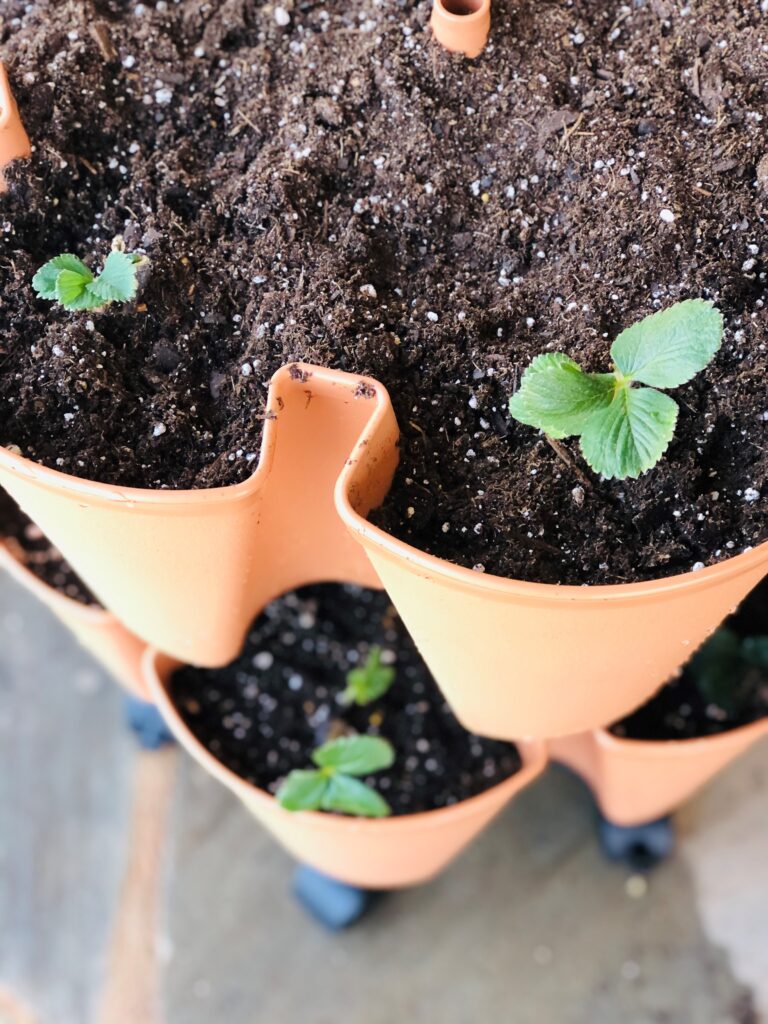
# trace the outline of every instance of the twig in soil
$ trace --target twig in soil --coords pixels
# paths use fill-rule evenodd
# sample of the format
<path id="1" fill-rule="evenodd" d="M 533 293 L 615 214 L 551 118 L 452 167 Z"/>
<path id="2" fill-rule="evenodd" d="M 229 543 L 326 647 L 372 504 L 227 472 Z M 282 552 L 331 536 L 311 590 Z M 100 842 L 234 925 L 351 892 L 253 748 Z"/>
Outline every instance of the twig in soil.
<path id="1" fill-rule="evenodd" d="M 117 59 L 118 52 L 113 43 L 108 26 L 104 21 L 97 21 L 89 24 L 88 29 L 90 34 L 98 46 L 104 61 L 108 63 Z"/>
<path id="2" fill-rule="evenodd" d="M 577 466 L 563 446 L 557 441 L 545 434 L 545 439 L 558 457 L 574 474 L 585 487 L 591 490 L 593 485 L 592 482 L 581 469 Z"/>

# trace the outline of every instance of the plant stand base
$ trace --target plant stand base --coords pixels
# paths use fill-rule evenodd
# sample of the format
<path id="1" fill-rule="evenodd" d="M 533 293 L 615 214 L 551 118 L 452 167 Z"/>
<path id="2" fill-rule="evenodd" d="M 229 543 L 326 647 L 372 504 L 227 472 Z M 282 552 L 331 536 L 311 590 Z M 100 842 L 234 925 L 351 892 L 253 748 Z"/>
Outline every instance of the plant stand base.
<path id="1" fill-rule="evenodd" d="M 126 724 L 135 735 L 141 748 L 147 750 L 156 750 L 175 741 L 173 736 L 155 705 L 128 694 L 124 699 L 124 713 Z"/>
<path id="2" fill-rule="evenodd" d="M 634 826 L 619 826 L 599 815 L 597 828 L 599 842 L 603 853 L 610 860 L 623 863 L 634 870 L 639 871 L 649 870 L 664 861 L 673 851 L 675 843 L 675 834 L 671 818 L 667 817 Z"/>
<path id="3" fill-rule="evenodd" d="M 293 892 L 298 901 L 307 912 L 328 929 L 336 931 L 351 926 L 362 918 L 369 910 L 380 894 L 345 884 L 305 865 L 296 868 L 293 879 Z"/>

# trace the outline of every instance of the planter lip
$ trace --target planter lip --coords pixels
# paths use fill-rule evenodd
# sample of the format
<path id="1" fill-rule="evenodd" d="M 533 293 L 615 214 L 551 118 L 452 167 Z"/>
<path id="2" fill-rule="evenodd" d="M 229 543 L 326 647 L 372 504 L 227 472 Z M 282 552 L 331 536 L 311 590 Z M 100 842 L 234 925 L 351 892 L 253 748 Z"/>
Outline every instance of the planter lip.
<path id="1" fill-rule="evenodd" d="M 442 0 L 433 0 L 434 6 L 438 8 L 442 18 L 457 25 L 465 26 L 471 26 L 476 22 L 481 21 L 488 16 L 490 10 L 491 4 L 490 0 L 482 0 L 476 10 L 466 14 L 460 14 L 450 11 Z"/>
<path id="2" fill-rule="evenodd" d="M 662 752 L 674 755 L 683 753 L 694 755 L 706 749 L 711 749 L 713 745 L 726 746 L 748 739 L 756 738 L 764 734 L 768 735 L 768 715 L 752 722 L 713 735 L 670 740 L 642 740 L 616 736 L 603 727 L 592 731 L 592 735 L 598 747 L 607 753 L 626 752 L 649 758 L 656 757 Z"/>
<path id="3" fill-rule="evenodd" d="M 0 569 L 6 569 L 15 579 L 47 605 L 60 609 L 70 617 L 76 616 L 84 622 L 95 626 L 107 624 L 117 620 L 107 609 L 100 605 L 86 605 L 61 593 L 34 574 L 13 552 L 6 539 L 0 539 Z"/>
<path id="4" fill-rule="evenodd" d="M 14 119 L 15 103 L 11 89 L 7 71 L 4 62 L 0 60 L 0 132 L 8 127 Z"/>
<path id="5" fill-rule="evenodd" d="M 154 506 L 164 510 L 169 506 L 195 506 L 197 511 L 203 504 L 211 508 L 218 504 L 247 499 L 260 488 L 272 465 L 280 407 L 276 391 L 283 382 L 298 380 L 304 374 L 308 383 L 315 376 L 335 385 L 359 392 L 360 400 L 375 400 L 375 410 L 364 433 L 369 434 L 391 403 L 386 388 L 373 378 L 301 362 L 293 362 L 280 367 L 270 378 L 260 450 L 256 468 L 249 478 L 239 483 L 207 488 L 168 489 L 160 487 L 128 487 L 82 478 L 50 468 L 0 445 L 0 466 L 28 479 L 32 479 L 50 490 L 73 493 L 85 500 L 98 500 L 128 507 L 139 504 L 146 510 Z"/>
<path id="6" fill-rule="evenodd" d="M 198 763 L 242 800 L 259 803 L 273 812 L 292 820 L 304 820 L 316 828 L 335 831 L 342 829 L 351 833 L 367 832 L 372 836 L 383 831 L 395 829 L 406 832 L 415 827 L 439 827 L 473 815 L 481 805 L 488 802 L 493 803 L 501 793 L 509 796 L 526 786 L 542 773 L 548 762 L 548 754 L 544 742 L 525 740 L 516 742 L 522 761 L 521 768 L 513 775 L 483 792 L 449 807 L 380 819 L 360 818 L 341 816 L 314 811 L 293 812 L 280 807 L 275 798 L 264 790 L 247 782 L 219 761 L 194 735 L 184 722 L 169 697 L 158 670 L 158 660 L 167 657 L 150 646 L 144 653 L 142 661 L 142 673 L 151 697 L 181 743 Z"/>
<path id="7" fill-rule="evenodd" d="M 577 585 L 530 582 L 475 571 L 426 552 L 402 541 L 366 520 L 355 511 L 348 498 L 349 475 L 352 469 L 348 464 L 336 484 L 337 507 L 348 528 L 356 534 L 364 545 L 374 546 L 389 559 L 408 563 L 428 577 L 439 577 L 441 581 L 458 589 L 478 589 L 514 600 L 527 599 L 531 602 L 571 603 L 645 600 L 654 595 L 664 595 L 674 591 L 690 589 L 703 590 L 733 576 L 741 575 L 765 560 L 768 571 L 768 539 L 754 547 L 695 572 L 691 571 L 641 582 L 613 584 L 593 584 Z"/>

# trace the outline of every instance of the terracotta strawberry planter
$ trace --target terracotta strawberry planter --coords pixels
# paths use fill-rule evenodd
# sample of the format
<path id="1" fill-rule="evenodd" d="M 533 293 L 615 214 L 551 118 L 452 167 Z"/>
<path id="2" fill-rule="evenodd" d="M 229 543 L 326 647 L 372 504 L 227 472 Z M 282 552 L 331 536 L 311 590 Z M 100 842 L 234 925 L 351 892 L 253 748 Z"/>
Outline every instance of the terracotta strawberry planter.
<path id="1" fill-rule="evenodd" d="M 71 631 L 84 648 L 90 651 L 127 691 L 139 698 L 146 699 L 146 689 L 141 670 L 141 661 L 146 646 L 111 614 L 101 607 L 85 605 L 60 593 L 33 574 L 13 553 L 7 543 L 0 541 L 0 568 L 4 569 L 51 610 Z"/>
<path id="2" fill-rule="evenodd" d="M 644 583 L 581 587 L 526 583 L 474 572 L 417 550 L 363 520 L 346 496 L 359 490 L 355 466 L 348 467 L 337 485 L 338 511 L 363 547 L 455 713 L 467 730 L 498 739 L 563 736 L 610 723 L 637 707 L 678 670 L 690 655 L 768 572 L 768 543 L 701 571 Z"/>
<path id="3" fill-rule="evenodd" d="M 490 0 L 434 0 L 430 22 L 435 38 L 444 48 L 452 52 L 462 53 L 469 58 L 477 57 L 485 47 L 490 29 L 491 18 L 490 9 Z"/>
<path id="4" fill-rule="evenodd" d="M 381 586 L 361 548 L 348 534 L 334 507 L 334 484 L 345 464 L 357 469 L 345 499 L 363 516 L 384 498 L 396 466 L 398 430 L 386 391 L 375 382 L 337 371 L 296 365 L 279 369 L 270 385 L 260 459 L 254 475 L 242 484 L 206 490 L 162 490 L 126 488 L 95 483 L 51 470 L 0 448 L 0 483 L 59 549 L 96 596 L 135 634 L 185 661 L 208 666 L 223 665 L 235 656 L 252 619 L 276 595 L 301 585 L 326 579 Z"/>
<path id="5" fill-rule="evenodd" d="M 6 185 L 2 170 L 14 160 L 28 157 L 31 152 L 29 140 L 20 118 L 17 106 L 11 91 L 7 73 L 4 65 L 0 61 L 0 192 L 5 191 Z"/>
<path id="6" fill-rule="evenodd" d="M 418 884 L 433 877 L 464 849 L 510 800 L 542 771 L 547 761 L 544 745 L 533 741 L 518 744 L 524 765 L 518 773 L 488 791 L 449 808 L 388 819 L 360 819 L 313 812 L 290 812 L 280 807 L 272 796 L 244 781 L 216 760 L 188 729 L 167 695 L 166 686 L 170 675 L 180 663 L 149 649 L 144 658 L 144 673 L 150 697 L 157 705 L 174 735 L 203 768 L 238 796 L 249 810 L 294 857 L 328 875 L 348 884 L 370 889 L 387 889 Z"/>
<path id="7" fill-rule="evenodd" d="M 573 769 L 590 787 L 604 816 L 617 825 L 630 826 L 652 821 L 669 814 L 729 763 L 762 738 L 768 735 L 768 718 L 713 736 L 682 740 L 641 741 L 619 738 L 602 729 L 554 741 L 549 746 L 551 757 Z"/>

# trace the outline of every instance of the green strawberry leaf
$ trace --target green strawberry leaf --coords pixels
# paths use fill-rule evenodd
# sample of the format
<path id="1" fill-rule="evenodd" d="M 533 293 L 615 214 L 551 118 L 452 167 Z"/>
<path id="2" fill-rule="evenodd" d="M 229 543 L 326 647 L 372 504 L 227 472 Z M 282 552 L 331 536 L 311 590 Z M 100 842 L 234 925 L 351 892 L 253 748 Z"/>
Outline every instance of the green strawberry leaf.
<path id="1" fill-rule="evenodd" d="M 281 806 L 290 811 L 311 810 L 317 810 L 321 808 L 324 796 L 329 783 L 327 775 L 318 770 L 295 770 L 290 772 L 279 788 L 276 794 L 276 799 Z"/>
<path id="2" fill-rule="evenodd" d="M 700 299 L 692 299 L 675 304 L 667 309 L 649 316 L 621 333 L 613 343 L 611 355 L 616 367 L 626 378 L 654 387 L 666 389 L 677 387 L 685 383 L 708 365 L 720 347 L 723 334 L 723 316 L 710 302 Z"/>
<path id="3" fill-rule="evenodd" d="M 66 309 L 86 308 L 82 302 L 86 296 L 86 286 L 90 283 L 80 272 L 64 269 L 57 274 L 55 289 L 56 298 Z"/>
<path id="4" fill-rule="evenodd" d="M 78 275 L 82 278 L 84 285 L 93 280 L 93 275 L 84 263 L 72 254 L 65 253 L 51 259 L 39 269 L 32 279 L 32 285 L 39 297 L 48 300 L 54 300 L 58 298 L 56 291 L 57 278 L 62 270 L 66 270 Z"/>
<path id="5" fill-rule="evenodd" d="M 336 774 L 330 778 L 322 800 L 322 810 L 333 811 L 361 817 L 381 818 L 391 814 L 391 809 L 383 797 L 371 787 L 358 779 L 342 774 Z"/>
<path id="6" fill-rule="evenodd" d="M 394 750 L 389 742 L 379 737 L 361 736 L 343 736 L 329 742 L 316 749 L 312 755 L 313 762 L 320 768 L 331 769 L 354 776 L 366 775 L 390 767 L 394 761 Z"/>
<path id="7" fill-rule="evenodd" d="M 135 297 L 137 289 L 137 282 L 136 265 L 132 256 L 119 251 L 113 251 L 107 258 L 103 270 L 96 280 L 90 286 L 91 292 L 101 300 L 101 304 L 112 301 L 127 302 Z"/>
<path id="8" fill-rule="evenodd" d="M 608 407 L 597 412 L 588 420 L 580 441 L 582 453 L 592 469 L 607 479 L 635 478 L 658 462 L 672 439 L 677 419 L 678 407 L 674 400 L 661 392 L 646 388 L 632 388 L 626 385 L 618 391 L 615 398 Z"/>
<path id="9" fill-rule="evenodd" d="M 742 641 L 733 630 L 723 626 L 711 635 L 698 650 L 689 662 L 688 669 L 695 681 L 697 688 L 704 699 L 726 710 L 731 709 L 734 705 L 739 687 L 744 675 L 745 665 L 742 649 Z"/>
<path id="10" fill-rule="evenodd" d="M 768 672 L 768 636 L 752 636 L 744 638 L 742 645 L 743 656 L 748 663 L 764 672 Z"/>
<path id="11" fill-rule="evenodd" d="M 512 417 L 520 422 L 542 430 L 551 437 L 558 438 L 581 434 L 594 413 L 609 406 L 617 382 L 613 374 L 586 374 L 573 360 L 561 353 L 548 353 L 536 356 L 523 375 L 520 387 L 509 401 L 509 410 Z"/>
<path id="12" fill-rule="evenodd" d="M 348 672 L 346 678 L 347 687 L 342 695 L 342 700 L 346 703 L 354 703 L 361 707 L 371 703 L 386 693 L 394 681 L 396 673 L 394 667 L 381 665 L 381 647 L 375 644 L 371 649 L 364 665 L 353 669 Z"/>

